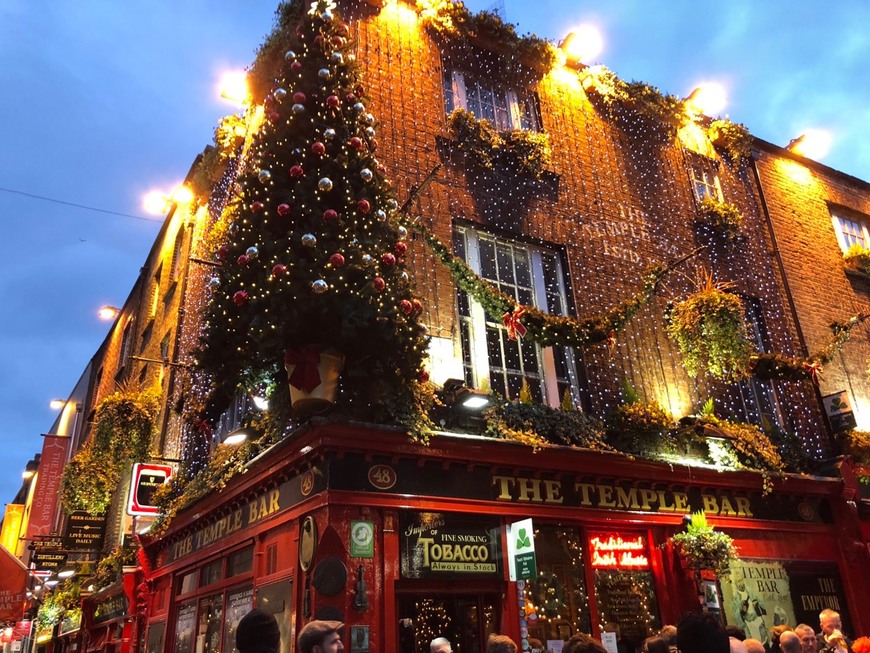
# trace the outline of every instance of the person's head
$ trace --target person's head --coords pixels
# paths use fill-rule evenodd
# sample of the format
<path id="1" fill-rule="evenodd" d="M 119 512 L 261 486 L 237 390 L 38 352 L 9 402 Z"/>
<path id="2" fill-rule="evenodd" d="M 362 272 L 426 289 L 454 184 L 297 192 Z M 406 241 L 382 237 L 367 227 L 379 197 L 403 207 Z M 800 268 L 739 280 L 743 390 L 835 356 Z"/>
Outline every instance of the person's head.
<path id="1" fill-rule="evenodd" d="M 769 631 L 771 647 L 774 652 L 778 649 L 781 635 L 785 632 L 793 630 L 790 625 L 782 624 L 771 627 Z"/>
<path id="2" fill-rule="evenodd" d="M 563 645 L 562 653 L 608 653 L 601 643 L 597 640 L 588 635 L 581 633 L 576 633 L 570 637 L 568 641 Z"/>
<path id="3" fill-rule="evenodd" d="M 691 612 L 683 616 L 677 626 L 676 646 L 681 653 L 730 653 L 730 645 L 728 636 L 718 618 L 711 613 Z"/>
<path id="4" fill-rule="evenodd" d="M 344 623 L 335 621 L 314 620 L 305 625 L 300 631 L 297 637 L 297 647 L 298 653 L 337 653 L 345 650 L 341 638 L 340 632 L 344 627 Z"/>
<path id="5" fill-rule="evenodd" d="M 823 609 L 820 613 L 819 617 L 821 632 L 826 636 L 831 634 L 834 630 L 842 630 L 841 618 L 839 613 L 831 609 Z"/>
<path id="6" fill-rule="evenodd" d="M 793 631 L 785 631 L 780 635 L 779 642 L 780 651 L 783 653 L 801 653 L 802 649 L 801 641 L 797 634 Z"/>
<path id="7" fill-rule="evenodd" d="M 669 648 L 665 640 L 657 636 L 651 637 L 644 640 L 642 649 L 644 653 L 669 653 Z"/>
<path id="8" fill-rule="evenodd" d="M 748 653 L 747 649 L 743 641 L 730 636 L 729 637 L 729 641 L 730 653 Z"/>
<path id="9" fill-rule="evenodd" d="M 253 609 L 241 618 L 236 628 L 236 648 L 242 653 L 277 653 L 280 647 L 280 633 L 278 624 L 273 614 L 261 609 Z"/>
<path id="10" fill-rule="evenodd" d="M 452 653 L 452 649 L 450 641 L 443 637 L 439 637 L 434 639 L 430 643 L 430 653 Z"/>
<path id="11" fill-rule="evenodd" d="M 734 638 L 741 642 L 746 639 L 746 635 L 744 630 L 734 625 L 726 626 L 726 631 L 730 638 Z"/>
<path id="12" fill-rule="evenodd" d="M 517 645 L 511 638 L 505 635 L 491 634 L 488 639 L 486 653 L 517 653 Z"/>
<path id="13" fill-rule="evenodd" d="M 743 643 L 747 650 L 747 653 L 766 653 L 766 650 L 762 642 L 756 639 L 752 638 L 746 638 Z"/>
<path id="14" fill-rule="evenodd" d="M 675 646 L 676 644 L 677 627 L 674 625 L 666 625 L 662 627 L 659 633 L 659 637 L 663 639 L 669 647 L 671 646 Z"/>
<path id="15" fill-rule="evenodd" d="M 817 649 L 817 643 L 816 634 L 813 628 L 806 624 L 800 624 L 795 627 L 795 632 L 800 639 L 803 653 L 816 653 Z"/>

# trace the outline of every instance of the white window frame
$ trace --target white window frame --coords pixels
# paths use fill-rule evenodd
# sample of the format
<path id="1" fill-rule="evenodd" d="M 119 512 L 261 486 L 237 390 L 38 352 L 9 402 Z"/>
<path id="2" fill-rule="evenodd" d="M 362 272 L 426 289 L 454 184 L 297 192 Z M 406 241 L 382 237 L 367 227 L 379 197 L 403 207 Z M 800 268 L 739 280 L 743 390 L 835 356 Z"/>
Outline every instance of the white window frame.
<path id="1" fill-rule="evenodd" d="M 460 108 L 474 112 L 477 119 L 488 118 L 498 130 L 515 130 L 540 131 L 541 127 L 535 110 L 529 106 L 528 125 L 523 125 L 523 112 L 521 104 L 534 102 L 530 94 L 521 102 L 517 93 L 513 90 L 504 87 L 456 70 L 452 70 L 444 76 L 444 87 L 445 109 L 448 115 L 455 109 Z M 473 94 L 479 96 L 485 82 L 485 90 L 491 91 L 493 95 L 503 98 L 505 106 L 503 120 L 498 120 L 498 115 L 494 112 L 495 120 L 493 116 L 479 115 L 469 105 L 469 91 L 471 87 L 477 91 Z M 479 100 L 471 103 L 479 105 Z"/>
<path id="2" fill-rule="evenodd" d="M 464 239 L 466 262 L 478 275 L 481 271 L 480 250 L 480 239 L 492 240 L 496 247 L 506 245 L 529 254 L 531 285 L 534 306 L 547 311 L 547 290 L 543 270 L 543 253 L 553 255 L 558 267 L 557 274 L 559 284 L 558 293 L 564 313 L 568 305 L 568 295 L 565 281 L 567 277 L 558 253 L 551 249 L 534 246 L 508 239 L 496 237 L 489 233 L 469 226 L 457 226 L 455 232 L 457 236 Z M 459 315 L 460 321 L 468 324 L 470 349 L 469 356 L 471 362 L 470 369 L 474 387 L 481 387 L 484 381 L 491 382 L 493 371 L 490 367 L 487 338 L 487 328 L 496 328 L 503 332 L 507 330 L 503 324 L 487 314 L 478 302 L 468 294 L 469 316 Z M 557 374 L 554 348 L 541 346 L 528 340 L 522 340 L 522 347 L 533 347 L 537 358 L 539 373 L 523 375 L 528 382 L 540 378 L 543 402 L 556 409 L 562 401 Z M 573 349 L 565 347 L 565 355 L 568 378 L 561 380 L 563 384 L 567 381 L 574 405 L 580 407 L 579 382 Z M 507 337 L 506 333 L 501 333 L 502 340 Z M 498 373 L 508 376 L 506 370 Z"/>
<path id="3" fill-rule="evenodd" d="M 866 249 L 870 247 L 870 231 L 868 231 L 867 221 L 861 219 L 861 218 L 837 212 L 832 212 L 831 215 L 832 224 L 840 247 L 843 253 L 846 253 L 852 244 L 858 244 Z"/>
<path id="4" fill-rule="evenodd" d="M 699 202 L 708 197 L 720 202 L 724 201 L 724 197 L 722 192 L 720 179 L 716 172 L 703 164 L 695 163 L 690 165 L 690 174 L 693 193 L 697 201 Z"/>

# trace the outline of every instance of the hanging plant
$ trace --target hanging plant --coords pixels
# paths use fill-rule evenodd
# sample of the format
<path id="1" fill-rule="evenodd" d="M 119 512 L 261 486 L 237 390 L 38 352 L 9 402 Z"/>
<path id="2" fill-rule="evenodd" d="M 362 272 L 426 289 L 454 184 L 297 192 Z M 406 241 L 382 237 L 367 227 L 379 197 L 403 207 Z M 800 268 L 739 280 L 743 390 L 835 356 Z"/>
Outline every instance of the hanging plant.
<path id="1" fill-rule="evenodd" d="M 704 570 L 711 571 L 719 578 L 729 575 L 731 564 L 739 560 L 737 550 L 731 537 L 724 533 L 716 530 L 708 523 L 705 514 L 701 511 L 691 514 L 691 520 L 686 526 L 685 531 L 673 535 L 669 540 L 673 545 L 678 553 L 685 561 L 688 567 L 698 575 Z"/>
<path id="2" fill-rule="evenodd" d="M 713 281 L 712 275 L 704 272 L 699 289 L 685 300 L 676 304 L 670 314 L 667 326 L 668 335 L 674 340 L 681 352 L 687 373 L 692 377 L 704 369 L 718 379 L 744 375 L 749 368 L 752 350 L 744 320 L 744 308 L 741 300 L 737 295 L 727 292 L 732 284 Z"/>
<path id="3" fill-rule="evenodd" d="M 703 222 L 730 241 L 736 241 L 740 235 L 740 230 L 745 220 L 743 215 L 735 205 L 709 197 L 704 197 L 700 203 L 699 210 Z"/>
<path id="4" fill-rule="evenodd" d="M 518 174 L 539 180 L 551 160 L 551 152 L 548 134 L 525 130 L 497 131 L 488 119 L 476 119 L 473 113 L 463 109 L 455 109 L 448 118 L 448 123 L 461 151 L 465 152 L 476 165 L 486 169 L 491 169 L 497 165 L 502 169 L 512 169 Z"/>
<path id="5" fill-rule="evenodd" d="M 213 141 L 214 145 L 206 149 L 194 172 L 191 182 L 191 186 L 195 196 L 205 201 L 216 184 L 225 172 L 229 163 L 237 157 L 245 137 L 245 125 L 244 118 L 236 114 L 232 114 L 221 119 L 215 131 Z"/>
<path id="6" fill-rule="evenodd" d="M 149 457 L 155 421 L 159 409 L 158 396 L 155 390 L 141 391 L 124 388 L 104 399 L 97 409 L 91 436 L 89 440 L 67 464 L 64 470 L 61 483 L 61 499 L 64 509 L 69 513 L 78 510 L 85 510 L 94 514 L 103 514 L 109 506 L 121 476 L 132 463 L 145 460 Z"/>
<path id="7" fill-rule="evenodd" d="M 736 164 L 740 161 L 747 158 L 751 155 L 752 136 L 748 129 L 740 123 L 734 123 L 726 119 L 719 119 L 712 122 L 707 129 L 708 136 L 713 144 L 725 150 L 732 162 Z"/>
<path id="8" fill-rule="evenodd" d="M 843 255 L 844 264 L 849 268 L 857 270 L 866 274 L 870 274 L 870 250 L 857 243 L 853 243 Z"/>
<path id="9" fill-rule="evenodd" d="M 563 411 L 538 403 L 527 403 L 519 401 L 496 401 L 493 407 L 487 410 L 484 416 L 486 423 L 486 434 L 491 437 L 522 442 L 536 449 L 545 444 L 566 445 L 601 451 L 609 451 L 613 449 L 603 440 L 604 433 L 603 424 L 598 420 L 584 413 L 576 411 Z"/>
<path id="10" fill-rule="evenodd" d="M 111 553 L 101 558 L 97 564 L 93 574 L 90 578 L 89 585 L 93 587 L 93 591 L 98 591 L 117 582 L 123 567 L 135 565 L 136 561 L 136 550 L 132 548 L 115 547 Z"/>
<path id="11" fill-rule="evenodd" d="M 679 447 L 670 430 L 674 427 L 674 419 L 656 403 L 637 400 L 624 403 L 616 407 L 607 419 L 607 442 L 618 450 L 625 453 L 647 457 L 655 457 L 661 454 L 674 454 Z"/>

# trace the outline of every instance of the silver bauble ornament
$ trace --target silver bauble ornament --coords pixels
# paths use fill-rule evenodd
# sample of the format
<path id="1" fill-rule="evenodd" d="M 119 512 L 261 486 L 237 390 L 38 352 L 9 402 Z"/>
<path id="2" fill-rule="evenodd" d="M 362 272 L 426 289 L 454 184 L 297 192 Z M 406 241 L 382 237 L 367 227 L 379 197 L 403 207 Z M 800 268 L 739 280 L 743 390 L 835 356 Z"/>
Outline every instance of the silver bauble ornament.
<path id="1" fill-rule="evenodd" d="M 323 135 L 325 140 L 332 140 L 335 138 L 336 134 L 335 130 L 332 128 L 328 128 L 324 130 Z"/>
<path id="2" fill-rule="evenodd" d="M 321 279 L 318 279 L 312 282 L 311 287 L 312 291 L 316 294 L 323 294 L 328 290 L 328 286 L 327 282 Z"/>
<path id="3" fill-rule="evenodd" d="M 365 106 L 362 102 L 358 102 L 353 105 L 353 107 L 356 112 L 361 113 L 365 111 Z"/>
<path id="4" fill-rule="evenodd" d="M 353 238 L 351 242 L 352 247 L 353 246 L 357 246 L 359 245 L 359 241 L 357 238 Z"/>
<path id="5" fill-rule="evenodd" d="M 326 68 L 323 68 L 318 71 L 318 76 L 322 79 L 327 80 L 331 78 L 332 74 L 330 70 Z"/>
<path id="6" fill-rule="evenodd" d="M 387 214 L 384 210 L 380 209 L 376 212 L 376 216 L 379 221 L 383 222 L 387 220 Z"/>
<path id="7" fill-rule="evenodd" d="M 287 92 L 284 88 L 278 88 L 273 92 L 273 96 L 277 102 L 282 102 L 286 98 Z"/>
<path id="8" fill-rule="evenodd" d="M 213 289 L 215 289 L 219 287 L 221 282 L 220 281 L 219 277 L 211 277 L 208 282 L 208 286 Z"/>
<path id="9" fill-rule="evenodd" d="M 394 211 L 398 208 L 398 204 L 396 200 L 391 198 L 387 202 L 387 206 L 390 211 Z"/>
<path id="10" fill-rule="evenodd" d="M 292 105 L 292 112 L 295 114 L 300 114 L 304 112 L 305 108 L 306 107 L 302 104 L 297 103 Z"/>
<path id="11" fill-rule="evenodd" d="M 318 180 L 318 189 L 322 192 L 330 192 L 333 188 L 333 181 L 329 178 L 325 177 Z"/>
<path id="12" fill-rule="evenodd" d="M 307 247 L 312 248 L 316 247 L 317 243 L 316 237 L 313 234 L 307 233 L 302 236 L 301 241 L 303 245 Z"/>
<path id="13" fill-rule="evenodd" d="M 297 57 L 296 53 L 292 50 L 288 50 L 285 54 L 285 60 L 289 62 L 290 62 L 294 61 Z"/>
<path id="14" fill-rule="evenodd" d="M 329 10 L 325 10 L 325 11 L 321 13 L 321 18 L 325 21 L 332 21 L 334 17 L 333 13 Z"/>
<path id="15" fill-rule="evenodd" d="M 365 128 L 365 134 L 370 138 L 374 138 L 376 135 L 376 131 L 373 127 L 369 126 Z"/>
<path id="16" fill-rule="evenodd" d="M 257 258 L 259 254 L 259 249 L 255 246 L 251 246 L 247 248 L 246 253 L 249 259 L 253 260 Z"/>
<path id="17" fill-rule="evenodd" d="M 373 262 L 373 258 L 372 256 L 368 254 L 364 254 L 362 257 L 362 262 L 367 265 L 372 263 Z"/>
<path id="18" fill-rule="evenodd" d="M 400 275 L 401 280 L 404 282 L 408 282 L 409 280 L 409 276 L 407 272 L 403 270 Z"/>
<path id="19" fill-rule="evenodd" d="M 366 182 L 370 182 L 373 178 L 373 174 L 371 170 L 367 168 L 360 169 L 360 177 Z"/>
<path id="20" fill-rule="evenodd" d="M 338 52 L 332 52 L 330 55 L 331 62 L 335 63 L 340 65 L 344 63 L 344 57 L 342 53 Z"/>
<path id="21" fill-rule="evenodd" d="M 374 125 L 375 123 L 375 119 L 374 115 L 370 113 L 366 113 L 364 117 L 364 121 L 369 125 Z"/>
<path id="22" fill-rule="evenodd" d="M 258 179 L 261 183 L 265 183 L 271 180 L 271 172 L 265 169 L 261 169 L 258 174 Z"/>
<path id="23" fill-rule="evenodd" d="M 407 230 L 404 226 L 399 226 L 397 231 L 398 233 L 399 238 L 404 240 L 407 236 Z"/>

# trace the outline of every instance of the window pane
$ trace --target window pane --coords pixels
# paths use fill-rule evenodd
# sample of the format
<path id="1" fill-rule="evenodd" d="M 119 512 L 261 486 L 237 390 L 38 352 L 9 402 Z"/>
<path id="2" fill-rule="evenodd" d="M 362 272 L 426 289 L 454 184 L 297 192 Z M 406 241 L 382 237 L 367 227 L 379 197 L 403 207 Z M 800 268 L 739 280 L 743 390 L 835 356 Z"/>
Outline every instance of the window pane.
<path id="1" fill-rule="evenodd" d="M 528 258 L 524 252 L 516 251 L 515 272 L 516 283 L 521 286 L 527 287 L 531 287 L 532 283 L 531 278 L 531 273 Z"/>
<path id="2" fill-rule="evenodd" d="M 209 585 L 220 580 L 222 576 L 222 570 L 223 560 L 218 560 L 209 564 L 202 568 L 200 575 L 200 579 L 199 586 L 202 587 Z"/>
<path id="3" fill-rule="evenodd" d="M 614 624 L 620 627 L 621 635 L 629 646 L 629 650 L 634 650 L 642 645 L 643 640 L 661 628 L 656 597 L 656 588 L 652 573 L 648 571 L 641 571 L 598 569 L 595 572 L 595 592 L 602 624 Z"/>
<path id="4" fill-rule="evenodd" d="M 196 648 L 196 653 L 219 653 L 223 628 L 223 594 L 217 594 L 200 600 Z"/>
<path id="5" fill-rule="evenodd" d="M 500 330 L 491 326 L 487 326 L 486 331 L 487 350 L 488 360 L 491 368 L 502 368 L 502 354 L 501 347 Z"/>
<path id="6" fill-rule="evenodd" d="M 497 249 L 497 267 L 499 276 L 499 280 L 505 283 L 515 284 L 513 272 L 513 257 L 511 249 L 504 245 L 499 245 Z"/>
<path id="7" fill-rule="evenodd" d="M 539 361 L 535 345 L 531 343 L 519 345 L 522 347 L 522 356 L 523 366 L 522 370 L 528 375 L 537 375 L 539 371 Z M 521 343 L 518 339 L 517 344 Z"/>
<path id="8" fill-rule="evenodd" d="M 486 279 L 497 280 L 496 262 L 495 253 L 495 247 L 493 241 L 486 239 L 480 239 L 478 248 L 480 260 L 480 276 Z"/>
<path id="9" fill-rule="evenodd" d="M 251 546 L 230 555 L 228 558 L 227 577 L 231 577 L 252 571 L 253 557 L 253 547 Z"/>

